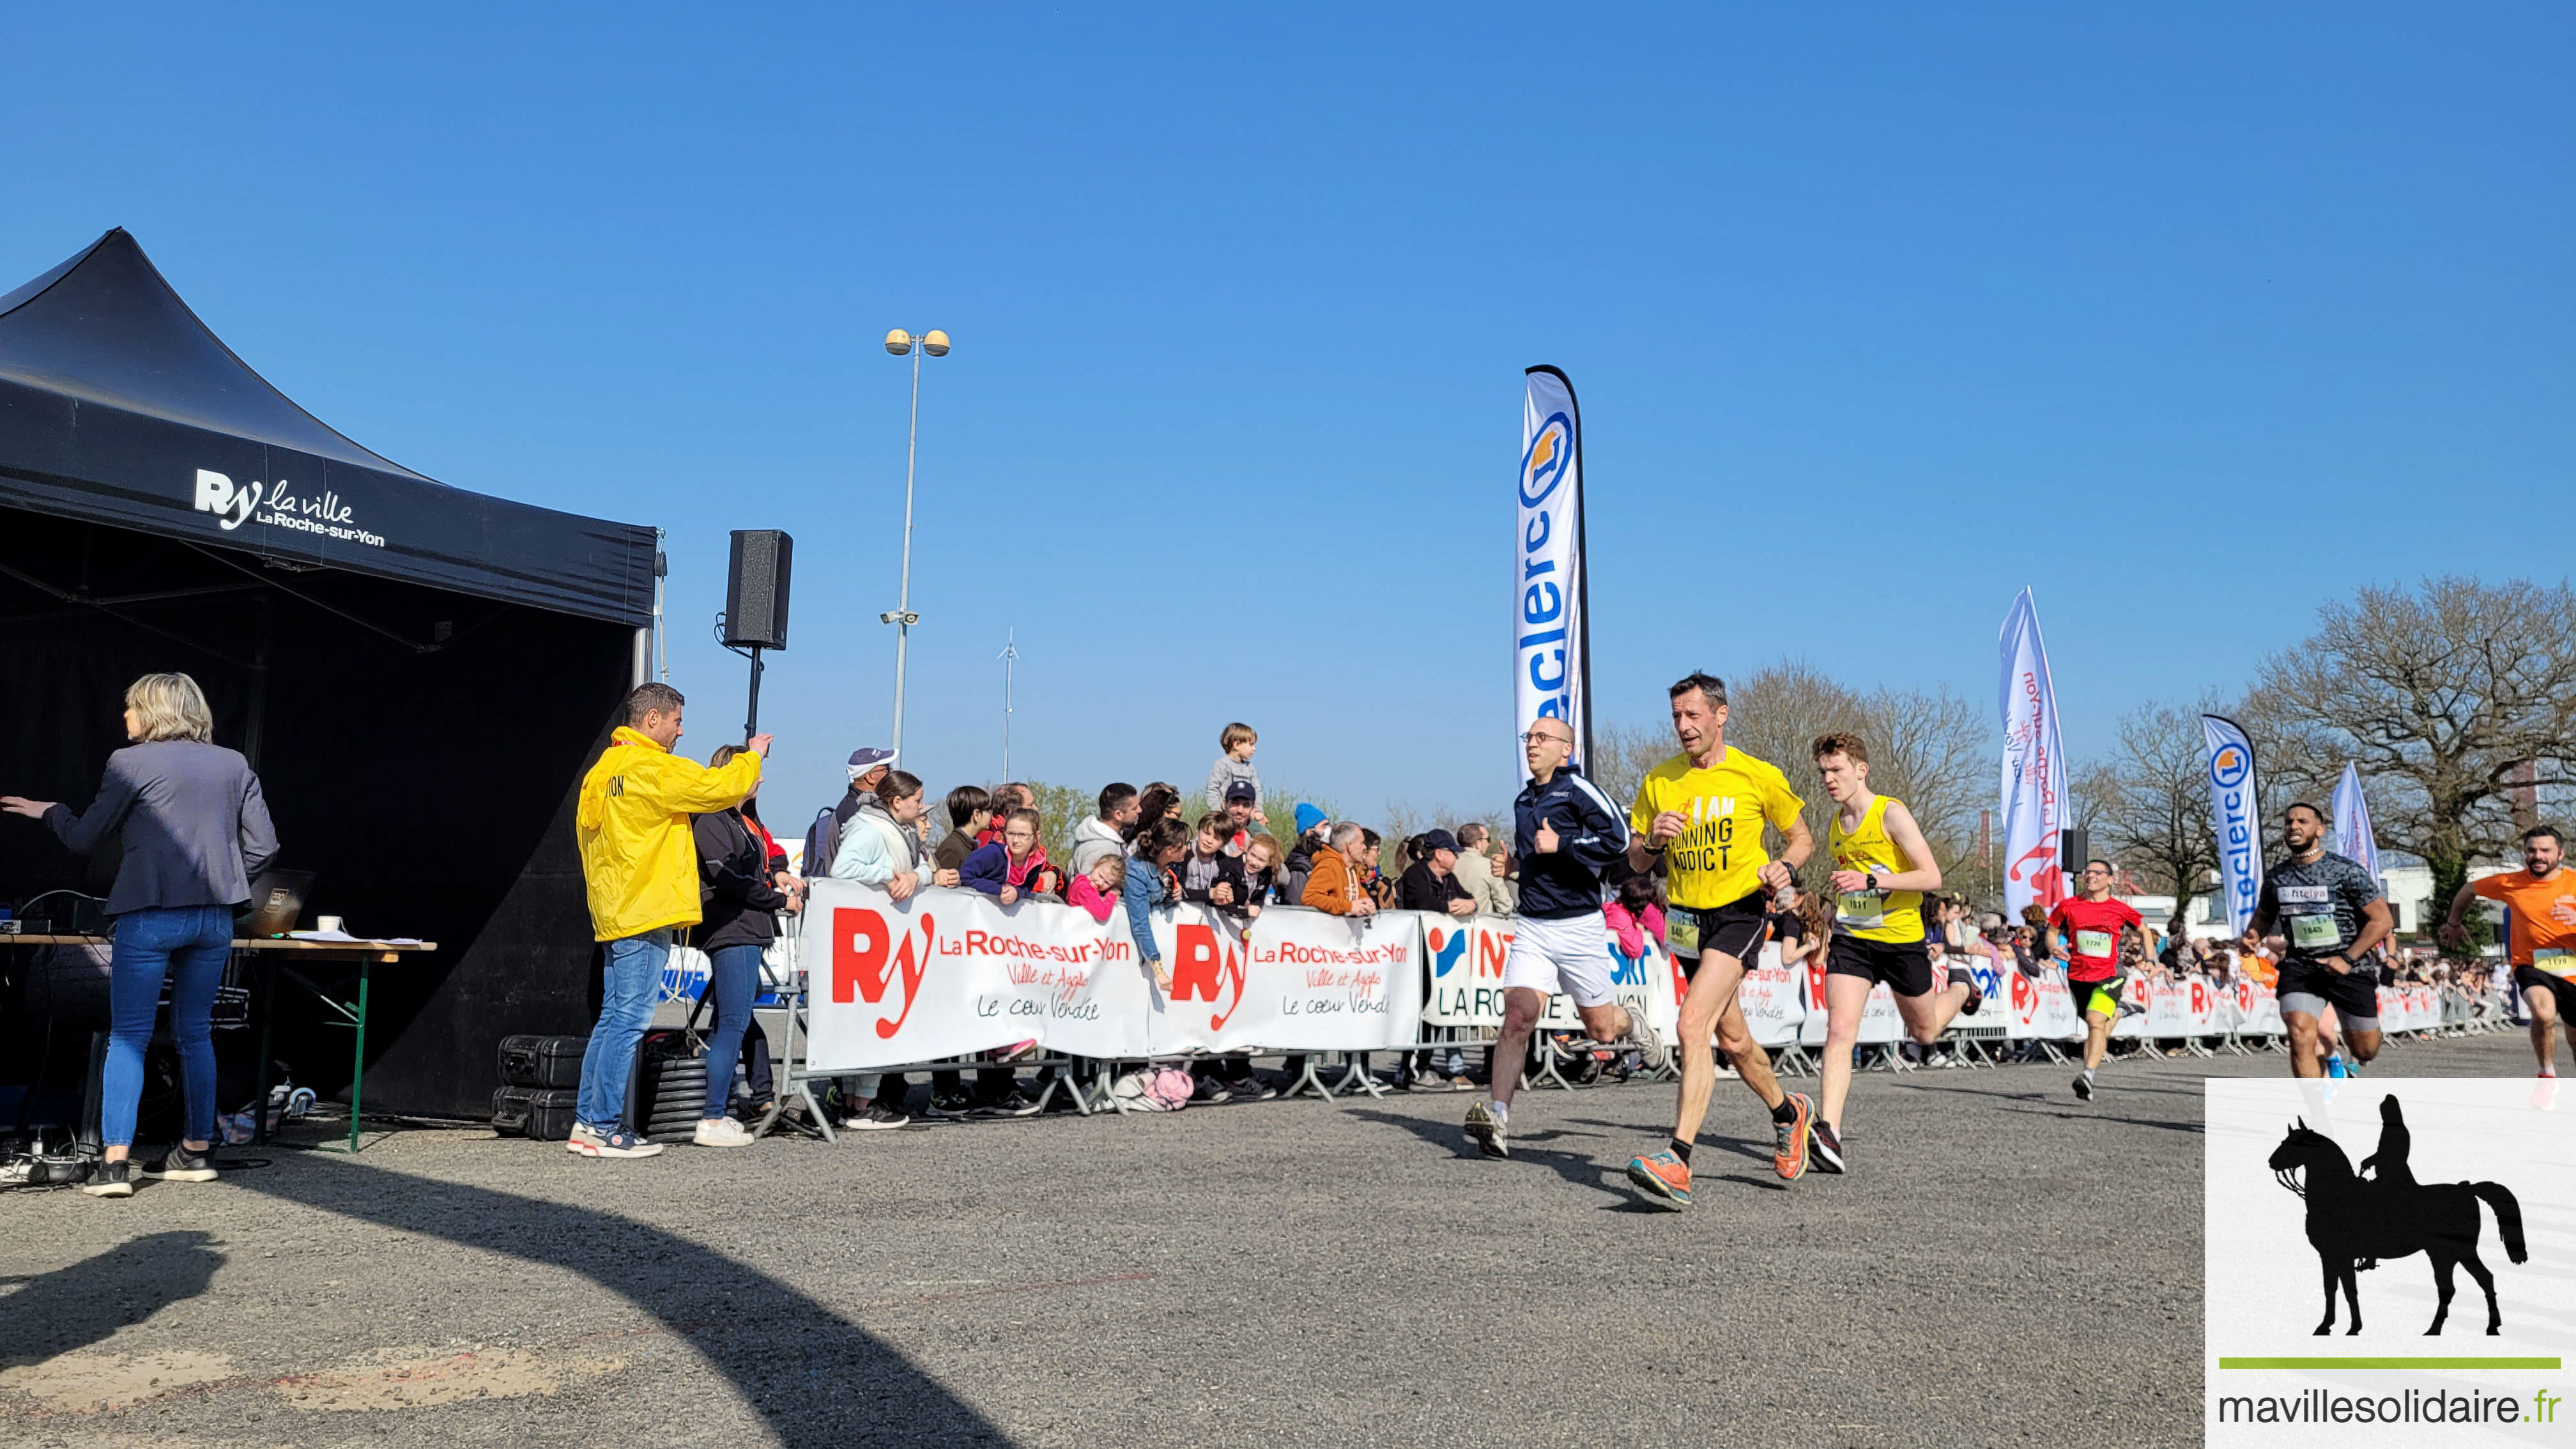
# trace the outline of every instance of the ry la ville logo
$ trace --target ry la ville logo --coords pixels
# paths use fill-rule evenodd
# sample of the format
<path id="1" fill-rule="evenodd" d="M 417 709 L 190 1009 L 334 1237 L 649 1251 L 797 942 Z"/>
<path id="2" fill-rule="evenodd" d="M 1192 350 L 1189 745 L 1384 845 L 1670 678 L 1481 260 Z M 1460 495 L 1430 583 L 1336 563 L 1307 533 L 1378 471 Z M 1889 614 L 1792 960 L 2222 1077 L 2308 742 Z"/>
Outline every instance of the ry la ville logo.
<path id="1" fill-rule="evenodd" d="M 228 533 L 248 522 L 302 531 L 379 548 L 386 540 L 354 523 L 354 509 L 330 489 L 318 495 L 298 496 L 284 478 L 272 484 L 255 481 L 238 485 L 226 474 L 201 468 L 195 473 L 194 510 L 216 514 L 219 528 Z"/>

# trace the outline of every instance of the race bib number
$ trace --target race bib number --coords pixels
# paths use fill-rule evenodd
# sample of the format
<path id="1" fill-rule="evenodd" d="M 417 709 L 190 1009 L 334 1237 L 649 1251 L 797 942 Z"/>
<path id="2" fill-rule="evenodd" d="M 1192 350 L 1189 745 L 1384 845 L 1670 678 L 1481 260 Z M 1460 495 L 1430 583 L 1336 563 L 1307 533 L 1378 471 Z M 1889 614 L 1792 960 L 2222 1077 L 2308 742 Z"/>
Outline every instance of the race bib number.
<path id="1" fill-rule="evenodd" d="M 1695 913 L 1683 908 L 1675 908 L 1667 914 L 1665 937 L 1668 949 L 1675 954 L 1696 956 L 1699 952 L 1699 931 Z"/>
<path id="2" fill-rule="evenodd" d="M 2076 954 L 2089 958 L 2098 959 L 2109 958 L 2113 951 L 2113 939 L 2110 933 L 2100 930 L 2080 929 L 2075 932 Z"/>
<path id="3" fill-rule="evenodd" d="M 2330 949 L 2341 944 L 2341 935 L 2334 916 L 2326 914 L 2291 916 L 2287 920 L 2292 944 L 2302 950 Z"/>
<path id="4" fill-rule="evenodd" d="M 2534 968 L 2544 973 L 2564 978 L 2576 978 L 2576 954 L 2562 948 L 2537 948 L 2532 952 Z"/>
<path id="5" fill-rule="evenodd" d="M 1860 891 L 1842 894 L 1837 901 L 1837 921 L 1850 929 L 1870 929 L 1884 926 L 1885 896 L 1883 892 Z"/>

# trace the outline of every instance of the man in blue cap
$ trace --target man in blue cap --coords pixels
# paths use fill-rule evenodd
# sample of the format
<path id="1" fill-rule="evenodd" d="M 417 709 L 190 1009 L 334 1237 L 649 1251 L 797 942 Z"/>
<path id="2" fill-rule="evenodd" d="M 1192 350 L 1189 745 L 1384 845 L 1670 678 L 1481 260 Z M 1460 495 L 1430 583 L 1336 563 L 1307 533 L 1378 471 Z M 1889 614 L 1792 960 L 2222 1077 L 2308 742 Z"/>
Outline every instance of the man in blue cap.
<path id="1" fill-rule="evenodd" d="M 886 776 L 897 760 L 897 751 L 869 745 L 853 751 L 848 760 L 849 787 L 842 800 L 820 812 L 805 836 L 803 868 L 808 875 L 817 876 L 826 873 L 838 850 L 841 832 L 863 803 L 873 797 L 875 786 Z"/>

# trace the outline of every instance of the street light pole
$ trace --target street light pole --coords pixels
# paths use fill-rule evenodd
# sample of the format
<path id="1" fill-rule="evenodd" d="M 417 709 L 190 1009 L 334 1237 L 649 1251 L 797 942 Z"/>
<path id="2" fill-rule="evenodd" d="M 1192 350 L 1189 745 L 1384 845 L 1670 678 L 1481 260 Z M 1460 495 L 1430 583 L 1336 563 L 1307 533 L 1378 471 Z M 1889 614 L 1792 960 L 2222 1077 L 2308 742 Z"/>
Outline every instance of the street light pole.
<path id="1" fill-rule="evenodd" d="M 901 328 L 889 331 L 884 343 L 890 355 L 912 354 L 913 369 L 907 451 L 906 492 L 898 609 L 881 615 L 881 622 L 897 625 L 898 633 L 891 748 L 900 754 L 903 734 L 905 677 L 909 626 L 920 619 L 909 607 L 910 547 L 913 533 L 915 468 L 917 453 L 919 381 L 922 355 L 945 356 L 951 348 L 946 333 L 934 329 L 917 340 Z"/>
<path id="2" fill-rule="evenodd" d="M 1013 709 L 1012 694 L 1016 660 L 1019 656 L 1015 647 L 1015 627 L 1006 638 L 1006 649 L 997 657 L 1006 663 L 1005 696 L 1005 727 L 1003 745 L 1002 780 L 1012 779 L 1010 764 L 1010 749 Z"/>

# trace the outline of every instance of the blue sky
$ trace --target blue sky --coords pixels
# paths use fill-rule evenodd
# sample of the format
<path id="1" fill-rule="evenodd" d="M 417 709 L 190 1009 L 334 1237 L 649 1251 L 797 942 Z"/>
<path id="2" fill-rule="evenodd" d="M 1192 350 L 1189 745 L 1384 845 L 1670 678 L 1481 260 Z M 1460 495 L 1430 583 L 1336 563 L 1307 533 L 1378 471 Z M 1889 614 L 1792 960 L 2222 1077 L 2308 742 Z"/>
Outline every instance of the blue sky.
<path id="1" fill-rule="evenodd" d="M 798 538 L 792 647 L 769 673 L 762 719 L 782 735 L 770 817 L 803 816 L 837 787 L 838 756 L 887 732 L 908 370 L 877 343 L 887 327 L 947 329 L 958 350 L 925 368 L 907 760 L 937 788 L 997 774 L 1004 631 L 1020 641 L 1014 773 L 1064 782 L 1202 778 L 1227 719 L 1260 727 L 1264 775 L 1364 811 L 1390 799 L 1486 810 L 1510 792 L 1510 499 L 1525 364 L 1564 366 L 1584 401 L 1601 717 L 1652 721 L 1670 677 L 1800 655 L 1854 684 L 1948 685 L 1991 709 L 1997 624 L 2018 587 L 2036 586 L 2073 755 L 2100 751 L 2124 709 L 2229 688 L 2356 585 L 2447 571 L 2560 579 L 2576 385 L 2576 92 L 2566 84 L 2576 18 L 2553 6 L 2166 8 L 2123 18 L 2062 7 L 1622 12 L 1477 6 L 1440 9 L 990 8 L 930 15 L 839 6 L 757 18 L 627 6 L 552 16 L 60 10 L 14 18 L 0 289 L 127 225 L 209 323 L 290 396 L 370 448 L 455 485 L 671 530 L 673 681 L 691 693 L 701 751 L 739 716 L 743 665 L 708 642 L 730 527 L 788 527 Z"/>

